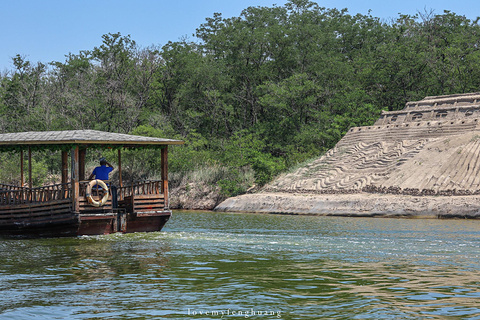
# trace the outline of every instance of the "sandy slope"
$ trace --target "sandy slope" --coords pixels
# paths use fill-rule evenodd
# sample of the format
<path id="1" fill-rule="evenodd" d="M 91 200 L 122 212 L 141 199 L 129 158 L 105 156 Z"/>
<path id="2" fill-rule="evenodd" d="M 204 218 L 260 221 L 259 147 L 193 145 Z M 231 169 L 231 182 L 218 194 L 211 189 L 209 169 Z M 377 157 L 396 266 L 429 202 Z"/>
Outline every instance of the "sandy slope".
<path id="1" fill-rule="evenodd" d="M 223 211 L 288 213 L 332 215 L 462 217 L 477 217 L 480 205 L 480 93 L 437 97 L 428 97 L 418 102 L 409 102 L 403 111 L 384 112 L 379 120 L 373 126 L 353 128 L 326 154 L 297 169 L 276 179 L 257 193 L 229 199 L 217 206 L 216 210 Z"/>

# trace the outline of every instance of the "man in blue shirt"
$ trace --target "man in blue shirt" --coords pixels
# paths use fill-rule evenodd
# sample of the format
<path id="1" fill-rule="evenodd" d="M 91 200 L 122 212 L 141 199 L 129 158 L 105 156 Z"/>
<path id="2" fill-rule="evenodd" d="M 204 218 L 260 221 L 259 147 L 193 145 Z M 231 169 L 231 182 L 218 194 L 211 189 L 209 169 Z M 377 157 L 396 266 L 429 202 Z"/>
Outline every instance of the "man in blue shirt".
<path id="1" fill-rule="evenodd" d="M 95 175 L 95 179 L 102 180 L 109 180 L 109 173 L 114 170 L 114 168 L 110 163 L 109 164 L 105 158 L 101 158 L 100 161 L 100 166 L 95 168 L 92 173 L 88 179 L 88 180 L 92 180 Z"/>

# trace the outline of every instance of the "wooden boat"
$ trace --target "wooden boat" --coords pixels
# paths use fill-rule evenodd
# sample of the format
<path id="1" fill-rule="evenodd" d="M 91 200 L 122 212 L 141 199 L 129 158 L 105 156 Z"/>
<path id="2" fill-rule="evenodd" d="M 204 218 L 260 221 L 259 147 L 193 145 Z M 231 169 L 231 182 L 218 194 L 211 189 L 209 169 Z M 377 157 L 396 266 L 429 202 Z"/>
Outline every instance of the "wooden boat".
<path id="1" fill-rule="evenodd" d="M 0 134 L 0 151 L 18 151 L 20 155 L 21 177 L 21 186 L 15 186 L 0 184 L 0 236 L 43 236 L 48 237 L 108 234 L 118 232 L 128 233 L 139 232 L 160 231 L 171 216 L 168 198 L 168 146 L 182 144 L 184 141 L 105 132 L 93 130 L 29 132 Z M 88 148 L 103 148 L 118 148 L 119 181 L 117 186 L 111 186 L 107 195 L 100 193 L 91 194 L 91 198 L 96 201 L 105 196 L 105 204 L 97 207 L 90 204 L 86 190 L 90 181 L 85 180 L 85 157 Z M 121 150 L 125 148 L 131 149 L 140 148 L 161 148 L 161 181 L 140 181 L 124 183 L 122 177 Z M 62 179 L 60 184 L 32 188 L 32 151 L 37 149 L 57 150 L 61 151 Z M 23 166 L 24 152 L 28 152 L 28 183 L 24 183 Z"/>

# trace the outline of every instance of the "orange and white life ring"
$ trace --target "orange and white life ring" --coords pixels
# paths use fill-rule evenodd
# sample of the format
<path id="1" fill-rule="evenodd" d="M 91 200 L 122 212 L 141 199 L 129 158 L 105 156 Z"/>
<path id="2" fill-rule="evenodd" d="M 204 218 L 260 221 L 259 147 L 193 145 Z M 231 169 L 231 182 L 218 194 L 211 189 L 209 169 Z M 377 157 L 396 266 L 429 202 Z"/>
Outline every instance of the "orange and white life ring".
<path id="1" fill-rule="evenodd" d="M 105 205 L 108 199 L 109 193 L 108 187 L 104 181 L 96 179 L 97 180 L 94 180 L 90 181 L 86 188 L 86 197 L 88 201 L 88 203 L 95 207 L 99 207 Z M 94 200 L 92 196 L 92 187 L 96 185 L 99 185 L 104 190 L 104 194 L 103 198 L 99 201 Z"/>

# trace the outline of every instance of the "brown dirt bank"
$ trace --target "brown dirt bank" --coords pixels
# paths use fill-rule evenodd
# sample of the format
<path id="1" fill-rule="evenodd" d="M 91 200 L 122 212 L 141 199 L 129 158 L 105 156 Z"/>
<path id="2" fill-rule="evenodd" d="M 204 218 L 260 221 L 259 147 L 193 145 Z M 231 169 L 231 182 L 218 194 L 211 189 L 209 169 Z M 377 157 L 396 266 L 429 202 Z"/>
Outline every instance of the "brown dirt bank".
<path id="1" fill-rule="evenodd" d="M 170 189 L 170 208 L 173 209 L 198 210 L 212 210 L 222 201 L 226 198 L 220 194 L 220 188 L 213 185 L 207 185 L 199 183 L 192 183 L 187 186 L 182 184 L 181 186 Z"/>
<path id="2" fill-rule="evenodd" d="M 295 214 L 336 216 L 396 217 L 441 218 L 480 218 L 480 196 L 476 195 L 466 196 L 416 196 L 366 193 L 322 195 L 314 194 L 263 193 L 249 194 L 227 199 L 218 205 L 214 210 L 221 212 L 241 212 Z"/>

